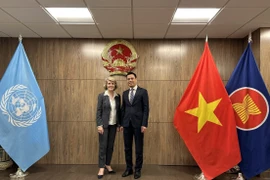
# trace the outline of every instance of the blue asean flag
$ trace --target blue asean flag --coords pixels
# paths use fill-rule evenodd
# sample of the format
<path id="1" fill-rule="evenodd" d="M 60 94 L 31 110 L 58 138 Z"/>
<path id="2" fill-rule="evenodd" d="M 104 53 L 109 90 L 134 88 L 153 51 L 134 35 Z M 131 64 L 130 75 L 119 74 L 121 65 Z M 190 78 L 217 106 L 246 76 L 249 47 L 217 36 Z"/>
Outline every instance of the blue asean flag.
<path id="1" fill-rule="evenodd" d="M 236 123 L 238 131 L 238 135 L 242 159 L 239 165 L 242 172 L 247 179 L 248 179 L 270 168 L 270 130 L 269 107 L 270 100 L 268 91 L 264 83 L 261 75 L 257 66 L 252 52 L 250 42 L 245 51 L 240 59 L 227 84 L 226 88 L 232 102 L 236 118 Z"/>
<path id="2" fill-rule="evenodd" d="M 22 42 L 19 42 L 19 44 L 0 83 L 0 144 L 9 155 L 24 172 L 32 165 L 47 153 L 50 149 L 48 133 L 44 99 L 34 75 L 29 62 L 25 51 Z"/>

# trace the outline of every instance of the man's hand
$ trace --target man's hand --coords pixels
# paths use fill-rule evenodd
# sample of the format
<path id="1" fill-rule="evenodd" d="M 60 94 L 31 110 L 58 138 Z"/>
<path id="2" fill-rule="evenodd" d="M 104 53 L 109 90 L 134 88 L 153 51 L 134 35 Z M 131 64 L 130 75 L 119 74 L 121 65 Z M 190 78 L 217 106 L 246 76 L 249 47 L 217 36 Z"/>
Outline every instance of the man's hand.
<path id="1" fill-rule="evenodd" d="M 146 131 L 147 127 L 143 126 L 141 126 L 141 132 L 144 133 Z"/>

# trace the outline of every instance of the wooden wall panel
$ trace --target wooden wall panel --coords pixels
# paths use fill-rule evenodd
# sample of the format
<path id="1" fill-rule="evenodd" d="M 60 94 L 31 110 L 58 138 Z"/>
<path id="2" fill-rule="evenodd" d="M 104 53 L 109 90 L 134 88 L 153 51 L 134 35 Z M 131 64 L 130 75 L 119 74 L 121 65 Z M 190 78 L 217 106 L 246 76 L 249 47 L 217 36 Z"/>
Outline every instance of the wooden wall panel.
<path id="1" fill-rule="evenodd" d="M 149 43 L 153 41 L 151 40 L 130 40 L 129 42 L 132 44 L 136 51 L 139 57 L 137 61 L 137 65 L 135 69 L 132 71 L 135 72 L 138 76 L 139 80 L 145 80 L 149 77 L 146 77 L 145 72 L 145 71 L 149 70 L 146 68 L 146 64 L 149 59 L 151 59 L 151 55 L 150 56 L 145 55 L 145 52 L 148 45 L 149 47 Z M 138 67 L 143 67 L 141 68 L 136 68 Z M 148 52 L 149 55 L 149 53 L 151 54 L 151 52 Z M 152 51 L 151 49 L 150 51 Z"/>
<path id="2" fill-rule="evenodd" d="M 175 108 L 176 108 L 180 101 L 180 98 L 184 92 L 188 84 L 188 81 L 158 81 L 160 82 L 154 81 L 145 81 L 144 84 L 145 84 L 144 89 L 145 87 L 148 91 L 149 95 L 150 109 L 150 113 L 149 122 L 172 122 L 173 120 Z"/>
<path id="3" fill-rule="evenodd" d="M 161 45 L 160 41 L 155 40 L 151 40 L 146 42 L 145 43 L 138 51 L 140 58 L 138 64 L 138 66 L 144 67 L 142 69 L 138 69 L 136 73 L 144 75 L 143 81 L 144 80 L 167 80 L 171 79 L 172 80 L 176 78 L 176 75 L 174 75 L 174 72 L 178 71 L 178 67 L 176 61 L 179 62 L 180 58 L 180 54 L 176 52 L 180 51 L 180 41 L 171 41 L 172 45 L 168 41 L 164 41 Z"/>
<path id="4" fill-rule="evenodd" d="M 47 59 L 46 48 L 46 41 L 42 41 L 39 39 L 38 39 L 35 41 L 23 40 L 23 44 L 30 63 L 34 73 L 37 79 L 42 79 L 46 78 L 45 74 L 52 74 L 51 70 L 52 70 L 51 68 L 47 67 L 46 63 Z"/>
<path id="5" fill-rule="evenodd" d="M 223 80 L 229 80 L 230 76 L 243 52 L 243 49 L 241 41 L 237 40 L 210 40 L 209 45 L 211 51 L 214 58 L 215 63 L 218 69 L 220 75 Z"/>
<path id="6" fill-rule="evenodd" d="M 101 54 L 103 49 L 111 40 L 77 39 L 29 39 L 25 38 L 23 43 L 33 69 L 45 99 L 51 147 L 50 152 L 38 163 L 55 164 L 97 164 L 98 150 L 98 136 L 95 123 L 97 98 L 98 94 L 104 91 L 103 86 L 104 80 L 109 74 L 102 65 Z M 174 112 L 189 82 L 201 56 L 204 46 L 204 39 L 190 40 L 130 40 L 139 55 L 135 72 L 138 76 L 138 85 L 148 90 L 150 101 L 150 110 L 149 127 L 145 135 L 144 164 L 186 165 L 194 165 L 195 163 L 173 125 Z M 227 40 L 209 39 L 209 45 L 222 78 L 226 82 L 243 52 L 243 42 L 239 40 Z M 16 38 L 0 38 L 0 74 L 3 74 L 19 42 Z M 123 133 L 117 133 L 113 160 L 113 164 L 125 164 L 124 155 Z M 122 76 L 115 76 L 119 86 L 117 92 L 121 95 L 124 90 L 128 89 L 126 78 Z"/>
<path id="7" fill-rule="evenodd" d="M 149 103 L 150 109 L 149 122 L 162 122 L 166 121 L 167 117 L 167 112 L 166 110 L 169 102 L 167 100 L 166 93 L 167 95 L 168 85 L 169 83 L 166 81 L 161 81 L 157 83 L 156 81 L 145 81 L 145 84 L 144 89 L 145 87 L 148 91 L 149 95 Z"/>
<path id="8" fill-rule="evenodd" d="M 80 60 L 79 43 L 78 41 L 74 41 L 71 39 L 64 39 L 60 41 L 59 41 L 58 45 L 55 49 L 59 51 L 59 57 L 57 58 L 59 63 L 59 79 L 80 79 Z"/>
<path id="9" fill-rule="evenodd" d="M 110 74 L 107 71 L 103 66 L 101 59 L 101 54 L 103 50 L 103 49 L 109 41 L 101 40 L 82 40 L 81 39 L 80 44 L 81 64 L 81 66 L 80 64 L 82 75 L 81 73 L 81 78 L 84 79 L 102 79 L 102 80 Z"/>
<path id="10" fill-rule="evenodd" d="M 0 63 L 0 79 L 2 79 L 2 77 L 7 68 L 10 61 L 16 49 L 17 44 L 15 43 L 19 41 L 18 40 L 7 38 L 0 38 Z"/>
<path id="11" fill-rule="evenodd" d="M 140 69 L 135 69 L 134 73 L 140 74 L 142 80 L 190 80 L 191 76 L 192 76 L 201 56 L 204 48 L 205 41 L 201 39 L 199 40 L 164 40 L 162 43 L 158 40 L 154 40 L 142 41 L 144 42 L 143 46 L 138 46 L 141 45 L 135 41 L 137 40 L 132 41 L 132 42 L 140 57 L 138 61 L 138 67 L 144 67 Z M 231 73 L 241 55 L 243 48 L 240 40 L 209 40 L 209 46 L 218 68 L 222 78 L 226 80 L 230 77 Z M 231 71 L 228 71 L 229 68 Z"/>
<path id="12" fill-rule="evenodd" d="M 189 152 L 183 141 L 176 130 L 175 129 L 173 125 L 173 123 L 162 123 L 160 127 L 160 135 L 161 143 L 160 150 L 163 154 L 159 156 L 160 160 L 159 159 L 159 164 L 170 165 L 194 165 L 196 164 Z"/>
<path id="13" fill-rule="evenodd" d="M 172 165 L 194 165 L 196 164 L 185 145 L 183 141 L 175 129 L 172 122 L 168 123 L 159 122 L 157 123 L 149 123 L 149 127 L 145 135 L 144 148 L 144 159 L 145 163 L 149 164 Z"/>
<path id="14" fill-rule="evenodd" d="M 46 109 L 47 120 L 50 121 L 59 121 L 59 112 L 60 107 L 59 98 L 59 82 L 55 80 L 38 80 L 38 82 L 39 86 L 44 98 Z"/>
<path id="15" fill-rule="evenodd" d="M 78 121 L 76 122 L 85 121 L 94 121 L 96 108 L 97 96 L 99 93 L 103 91 L 103 81 L 89 80 L 60 80 L 59 83 L 59 100 L 61 108 L 60 107 L 58 113 L 59 121 Z"/>
<path id="16" fill-rule="evenodd" d="M 261 47 L 260 49 L 261 43 L 261 33 L 259 28 L 257 31 L 256 29 L 256 31 L 252 33 L 252 41 L 251 45 L 254 56 L 257 64 L 258 68 L 260 68 L 260 55 Z M 243 40 L 244 42 L 244 48 L 246 48 L 248 40 L 247 42 L 247 38 Z"/>
<path id="17" fill-rule="evenodd" d="M 43 71 L 42 77 L 40 77 L 38 78 L 45 79 L 59 79 L 59 59 L 60 55 L 59 54 L 60 52 L 59 47 L 58 49 L 60 39 L 45 39 L 47 40 L 43 40 L 46 46 L 46 59 L 42 58 L 44 59 L 42 60 L 46 62 L 46 65 Z"/>
<path id="18" fill-rule="evenodd" d="M 97 131 L 94 122 L 79 122 L 81 123 L 73 122 L 49 122 L 49 129 L 51 150 L 43 159 L 45 160 L 40 160 L 40 163 L 65 164 L 94 164 L 97 162 L 98 152 L 97 146 L 98 142 L 97 135 Z"/>
<path id="19" fill-rule="evenodd" d="M 161 147 L 162 149 L 162 141 L 163 131 L 162 129 L 164 128 L 161 123 L 149 123 L 148 126 L 148 128 L 145 134 L 144 135 L 144 162 L 148 164 L 160 164 L 160 159 L 156 157 L 158 157 L 166 155 L 160 152 L 162 152 Z M 134 161 L 135 163 L 135 158 Z"/>
<path id="20" fill-rule="evenodd" d="M 188 86 L 189 81 L 171 81 L 173 82 L 169 82 L 167 94 L 167 99 L 168 103 L 167 110 L 167 119 L 166 119 L 163 121 L 169 122 L 173 122 L 175 110 L 177 106 L 178 106 L 182 96 L 183 95 L 185 91 L 187 86 Z"/>
<path id="21" fill-rule="evenodd" d="M 192 41 L 188 40 L 184 40 L 182 41 L 181 52 L 181 58 L 180 65 L 181 69 L 179 69 L 180 73 L 180 76 L 175 79 L 183 81 L 181 80 L 189 81 L 191 78 L 199 61 L 203 51 L 204 47 L 204 40 L 196 40 Z"/>
<path id="22" fill-rule="evenodd" d="M 79 123 L 73 122 L 48 122 L 50 138 L 50 143 L 51 149 L 49 153 L 43 158 L 38 162 L 44 164 L 98 164 L 98 135 L 95 122 L 83 122 Z M 122 132 L 118 132 L 116 136 L 114 152 L 113 155 L 112 164 L 119 164 L 119 156 L 124 153 L 118 149 L 123 149 L 123 136 Z"/>
<path id="23" fill-rule="evenodd" d="M 270 51 L 270 29 L 268 28 L 262 28 L 260 31 L 260 65 L 260 69 L 262 77 L 268 89 L 268 92 L 270 89 L 270 74 L 269 69 Z"/>

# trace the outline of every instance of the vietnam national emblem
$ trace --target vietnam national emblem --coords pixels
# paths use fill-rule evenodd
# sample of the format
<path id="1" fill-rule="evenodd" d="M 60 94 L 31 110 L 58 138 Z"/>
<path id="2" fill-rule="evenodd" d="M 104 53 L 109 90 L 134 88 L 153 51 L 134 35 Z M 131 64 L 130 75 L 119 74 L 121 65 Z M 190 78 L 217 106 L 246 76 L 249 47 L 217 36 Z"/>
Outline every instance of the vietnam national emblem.
<path id="1" fill-rule="evenodd" d="M 102 53 L 102 59 L 104 68 L 106 68 L 110 73 L 110 75 L 125 75 L 136 67 L 136 63 L 138 58 L 138 56 L 133 46 L 128 42 L 124 40 L 116 40 L 107 44 Z"/>

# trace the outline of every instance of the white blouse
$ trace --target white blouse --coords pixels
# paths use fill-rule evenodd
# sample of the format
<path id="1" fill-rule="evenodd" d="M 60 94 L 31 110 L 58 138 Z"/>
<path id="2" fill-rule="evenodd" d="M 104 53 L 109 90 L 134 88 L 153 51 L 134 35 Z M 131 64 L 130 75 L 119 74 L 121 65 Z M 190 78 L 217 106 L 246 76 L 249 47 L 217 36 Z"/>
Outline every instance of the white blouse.
<path id="1" fill-rule="evenodd" d="M 111 107 L 110 116 L 108 124 L 111 125 L 115 125 L 116 123 L 116 104 L 115 97 L 118 96 L 117 93 L 114 92 L 114 95 L 112 99 L 111 99 L 107 90 L 106 90 L 104 94 L 105 97 L 105 95 L 109 96 L 110 103 Z"/>

